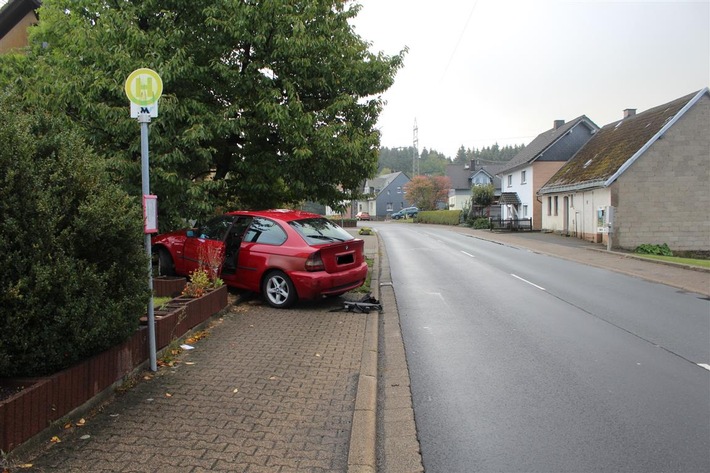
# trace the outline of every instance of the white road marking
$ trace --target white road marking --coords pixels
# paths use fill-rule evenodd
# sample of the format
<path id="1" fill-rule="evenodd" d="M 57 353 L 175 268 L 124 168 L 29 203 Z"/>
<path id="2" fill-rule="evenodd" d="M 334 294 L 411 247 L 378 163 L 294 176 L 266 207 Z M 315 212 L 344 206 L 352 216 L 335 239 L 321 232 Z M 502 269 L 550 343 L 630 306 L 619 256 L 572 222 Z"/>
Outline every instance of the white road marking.
<path id="1" fill-rule="evenodd" d="M 472 254 L 468 253 L 464 251 L 460 251 L 464 254 L 472 258 L 474 258 L 476 257 Z"/>
<path id="2" fill-rule="evenodd" d="M 710 371 L 710 364 L 700 363 L 698 363 L 698 367 L 699 366 L 706 369 Z"/>
<path id="3" fill-rule="evenodd" d="M 527 280 L 523 278 L 511 273 L 511 277 L 512 276 L 520 280 L 537 288 L 543 291 L 546 291 L 546 289 Z"/>

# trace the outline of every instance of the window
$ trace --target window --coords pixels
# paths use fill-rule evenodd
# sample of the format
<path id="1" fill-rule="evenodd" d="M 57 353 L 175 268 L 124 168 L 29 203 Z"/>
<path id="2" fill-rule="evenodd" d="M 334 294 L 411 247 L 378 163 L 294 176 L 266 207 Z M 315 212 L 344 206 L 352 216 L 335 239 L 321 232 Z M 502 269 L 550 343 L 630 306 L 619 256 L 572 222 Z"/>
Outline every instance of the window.
<path id="1" fill-rule="evenodd" d="M 521 172 L 521 184 L 526 184 L 526 171 L 524 170 L 522 171 Z"/>
<path id="2" fill-rule="evenodd" d="M 558 214 L 558 196 L 554 196 L 554 215 L 557 216 Z"/>
<path id="3" fill-rule="evenodd" d="M 389 201 L 386 205 L 386 211 L 389 212 L 393 211 L 393 204 L 390 202 Z"/>
<path id="4" fill-rule="evenodd" d="M 512 187 L 512 174 L 509 174 L 507 177 L 507 185 L 508 187 Z"/>
<path id="5" fill-rule="evenodd" d="M 401 194 L 402 193 L 402 189 L 401 186 L 398 186 L 397 189 L 397 194 Z"/>
<path id="6" fill-rule="evenodd" d="M 552 215 L 552 197 L 548 196 L 547 201 L 547 215 L 550 216 Z"/>
<path id="7" fill-rule="evenodd" d="M 225 239 L 226 235 L 236 218 L 237 217 L 224 215 L 224 216 L 215 217 L 199 228 L 199 238 L 221 241 Z"/>
<path id="8" fill-rule="evenodd" d="M 253 221 L 246 233 L 244 237 L 244 241 L 253 243 L 256 242 L 263 244 L 274 245 L 278 246 L 286 241 L 287 236 L 283 229 L 277 224 L 274 221 L 256 217 Z"/>
<path id="9" fill-rule="evenodd" d="M 523 214 L 523 218 L 527 218 L 528 214 L 528 205 L 524 205 L 522 206 L 523 210 L 522 212 Z"/>
<path id="10" fill-rule="evenodd" d="M 337 241 L 348 241 L 353 239 L 354 237 L 340 227 L 331 223 L 328 219 L 322 218 L 310 218 L 308 219 L 299 220 L 289 222 L 289 225 L 295 229 L 304 239 L 310 245 L 319 245 L 325 243 Z"/>

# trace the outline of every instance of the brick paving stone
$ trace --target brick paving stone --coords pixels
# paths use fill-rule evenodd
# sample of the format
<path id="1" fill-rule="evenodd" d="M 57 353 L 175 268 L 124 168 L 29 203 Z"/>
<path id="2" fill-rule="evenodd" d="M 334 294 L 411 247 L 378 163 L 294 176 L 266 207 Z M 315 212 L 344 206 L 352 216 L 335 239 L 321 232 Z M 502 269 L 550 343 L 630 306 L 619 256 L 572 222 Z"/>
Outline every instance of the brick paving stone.
<path id="1" fill-rule="evenodd" d="M 277 310 L 255 303 L 236 305 L 208 330 L 208 336 L 196 342 L 194 350 L 182 352 L 175 368 L 165 368 L 103 406 L 83 427 L 60 433 L 62 442 L 36 450 L 21 460 L 34 465 L 28 472 L 149 472 L 201 471 L 234 472 L 345 472 L 367 315 L 329 311 L 342 305 L 339 299 L 300 303 L 292 310 Z M 81 435 L 91 435 L 83 441 Z"/>

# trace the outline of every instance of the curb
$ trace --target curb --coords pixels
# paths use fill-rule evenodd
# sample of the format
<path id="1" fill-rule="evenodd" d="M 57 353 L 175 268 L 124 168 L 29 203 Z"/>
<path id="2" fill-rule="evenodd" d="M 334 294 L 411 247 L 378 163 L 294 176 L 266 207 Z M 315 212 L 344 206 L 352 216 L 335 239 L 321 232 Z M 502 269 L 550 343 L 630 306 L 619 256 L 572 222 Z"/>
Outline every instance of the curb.
<path id="1" fill-rule="evenodd" d="M 378 313 L 371 313 L 367 316 L 360 371 L 355 401 L 355 407 L 350 436 L 350 445 L 348 455 L 347 473 L 376 473 L 376 443 L 377 393 L 378 337 Z M 380 270 L 379 251 L 376 251 L 371 276 L 370 286 L 376 299 L 379 299 L 379 274 Z M 379 237 L 375 232 L 371 237 L 377 238 L 379 243 Z"/>

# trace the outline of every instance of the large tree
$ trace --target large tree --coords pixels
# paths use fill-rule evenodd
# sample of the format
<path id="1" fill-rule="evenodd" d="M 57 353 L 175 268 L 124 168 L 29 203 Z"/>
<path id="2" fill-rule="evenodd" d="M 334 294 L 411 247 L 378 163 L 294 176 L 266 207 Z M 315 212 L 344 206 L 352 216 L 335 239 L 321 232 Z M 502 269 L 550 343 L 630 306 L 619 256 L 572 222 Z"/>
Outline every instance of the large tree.
<path id="1" fill-rule="evenodd" d="M 0 81 L 26 103 L 69 115 L 82 129 L 86 140 L 108 161 L 116 179 L 132 194 L 140 194 L 140 142 L 138 125 L 129 116 L 124 84 L 131 71 L 144 66 L 159 72 L 164 84 L 164 94 L 150 129 L 151 190 L 158 195 L 162 229 L 176 225 L 184 218 L 197 218 L 234 205 L 257 208 L 292 204 L 306 200 L 333 204 L 355 193 L 361 180 L 376 174 L 379 134 L 375 126 L 383 105 L 381 94 L 391 86 L 405 52 L 391 56 L 369 52 L 369 43 L 355 33 L 349 21 L 356 16 L 360 6 L 348 0 L 43 0 L 39 24 L 31 33 L 31 48 L 24 61 L 3 58 Z"/>
<path id="2" fill-rule="evenodd" d="M 408 182 L 404 187 L 408 202 L 422 210 L 435 210 L 441 206 L 438 204 L 445 204 L 448 199 L 448 193 L 451 186 L 451 182 L 449 178 L 445 176 L 431 176 L 417 175 Z"/>

